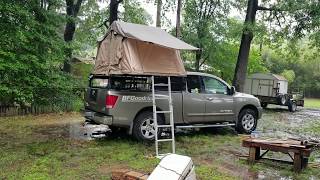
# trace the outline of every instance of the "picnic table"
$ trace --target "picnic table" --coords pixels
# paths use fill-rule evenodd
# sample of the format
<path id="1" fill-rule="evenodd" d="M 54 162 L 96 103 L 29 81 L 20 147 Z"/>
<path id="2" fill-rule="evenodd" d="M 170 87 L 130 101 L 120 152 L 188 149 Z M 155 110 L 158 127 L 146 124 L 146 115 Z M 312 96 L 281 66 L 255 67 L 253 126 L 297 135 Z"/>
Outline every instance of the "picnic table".
<path id="1" fill-rule="evenodd" d="M 249 155 L 248 159 L 250 163 L 254 163 L 259 160 L 262 159 L 265 154 L 270 151 L 277 152 L 281 152 L 289 155 L 292 160 L 291 165 L 292 163 L 294 167 L 294 171 L 299 172 L 303 169 L 307 167 L 308 161 L 308 159 L 312 151 L 312 145 L 304 145 L 300 142 L 302 141 L 294 140 L 289 140 L 269 139 L 253 138 L 249 137 L 245 139 L 243 139 L 242 144 L 243 147 L 248 147 L 249 149 Z M 261 154 L 261 150 L 267 150 Z"/>

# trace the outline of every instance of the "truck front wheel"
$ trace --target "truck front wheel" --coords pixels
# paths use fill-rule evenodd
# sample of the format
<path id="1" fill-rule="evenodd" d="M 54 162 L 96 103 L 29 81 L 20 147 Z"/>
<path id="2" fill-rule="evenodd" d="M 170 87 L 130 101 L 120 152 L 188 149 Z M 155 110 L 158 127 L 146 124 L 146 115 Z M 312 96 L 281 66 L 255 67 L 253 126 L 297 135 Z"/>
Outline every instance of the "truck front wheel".
<path id="1" fill-rule="evenodd" d="M 136 118 L 133 127 L 133 135 L 137 140 L 141 141 L 150 142 L 154 140 L 155 136 L 155 124 L 153 118 L 153 112 L 149 111 L 143 111 L 145 112 L 141 112 Z M 163 120 L 161 116 L 157 115 L 158 124 L 163 124 Z M 161 133 L 160 130 L 159 132 L 158 130 L 158 137 Z"/>
<path id="2" fill-rule="evenodd" d="M 253 109 L 247 108 L 240 111 L 238 118 L 238 121 L 236 125 L 236 130 L 240 133 L 249 134 L 256 129 L 257 125 L 257 114 Z"/>

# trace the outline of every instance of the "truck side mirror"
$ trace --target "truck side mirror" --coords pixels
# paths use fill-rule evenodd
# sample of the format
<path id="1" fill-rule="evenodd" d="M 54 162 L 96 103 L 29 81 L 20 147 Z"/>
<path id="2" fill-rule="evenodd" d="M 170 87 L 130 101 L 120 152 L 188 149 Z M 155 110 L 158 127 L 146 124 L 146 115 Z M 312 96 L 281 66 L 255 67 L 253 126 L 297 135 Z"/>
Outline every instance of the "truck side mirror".
<path id="1" fill-rule="evenodd" d="M 231 86 L 230 89 L 229 94 L 231 95 L 235 94 L 236 91 L 234 86 Z"/>

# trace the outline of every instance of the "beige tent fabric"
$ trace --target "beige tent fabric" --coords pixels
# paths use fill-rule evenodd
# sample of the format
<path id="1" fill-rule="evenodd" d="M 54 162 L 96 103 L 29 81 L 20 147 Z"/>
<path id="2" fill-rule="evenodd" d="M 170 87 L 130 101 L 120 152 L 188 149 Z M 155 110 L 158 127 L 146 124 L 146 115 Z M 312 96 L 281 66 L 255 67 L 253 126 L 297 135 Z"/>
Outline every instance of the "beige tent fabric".
<path id="1" fill-rule="evenodd" d="M 123 37 L 119 36 L 117 36 L 113 33 L 109 33 L 109 35 L 99 44 L 96 60 L 93 74 L 109 74 L 110 71 L 116 71 L 118 68 L 118 66 L 122 57 L 122 41 Z"/>
<path id="2" fill-rule="evenodd" d="M 186 73 L 178 50 L 166 48 L 150 43 L 128 38 L 122 39 L 121 35 L 115 35 L 111 32 L 101 43 L 99 47 L 97 57 L 93 74 L 103 74 L 105 75 L 116 74 L 157 75 L 185 75 Z"/>
<path id="3" fill-rule="evenodd" d="M 99 74 L 103 75 L 118 74 L 155 75 L 169 75 L 173 76 L 186 75 L 185 69 L 181 59 L 179 50 L 184 49 L 195 50 L 198 49 L 172 36 L 160 28 L 151 27 L 147 26 L 115 21 L 111 26 L 107 35 L 100 43 L 99 45 L 93 74 Z"/>
<path id="4" fill-rule="evenodd" d="M 108 30 L 116 32 L 122 36 L 125 37 L 138 40 L 147 42 L 151 42 L 158 45 L 169 48 L 181 50 L 198 50 L 198 48 L 188 44 L 181 40 L 171 35 L 164 30 L 160 28 L 149 26 L 118 21 L 114 21 L 111 25 L 110 29 Z"/>

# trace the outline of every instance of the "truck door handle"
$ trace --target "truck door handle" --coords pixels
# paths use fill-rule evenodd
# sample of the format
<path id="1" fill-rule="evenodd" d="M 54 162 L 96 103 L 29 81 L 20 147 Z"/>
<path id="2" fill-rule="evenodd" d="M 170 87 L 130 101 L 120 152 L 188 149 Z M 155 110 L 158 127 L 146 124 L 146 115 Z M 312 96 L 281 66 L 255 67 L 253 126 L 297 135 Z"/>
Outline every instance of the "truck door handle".
<path id="1" fill-rule="evenodd" d="M 208 97 L 207 96 L 207 100 L 212 101 L 213 99 L 214 98 Z"/>

